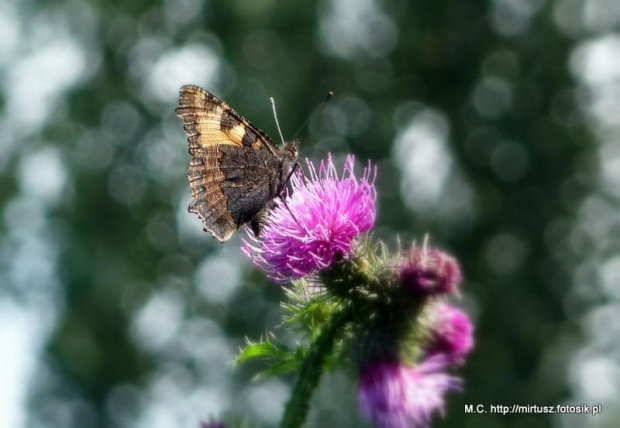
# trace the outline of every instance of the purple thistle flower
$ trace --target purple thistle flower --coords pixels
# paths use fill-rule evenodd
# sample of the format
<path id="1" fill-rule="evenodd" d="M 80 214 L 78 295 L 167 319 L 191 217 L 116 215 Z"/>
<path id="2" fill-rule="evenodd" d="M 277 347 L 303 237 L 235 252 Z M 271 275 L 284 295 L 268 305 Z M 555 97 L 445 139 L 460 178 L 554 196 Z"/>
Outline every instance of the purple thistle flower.
<path id="1" fill-rule="evenodd" d="M 444 412 L 444 395 L 450 390 L 460 390 L 462 382 L 459 378 L 446 373 L 447 361 L 441 356 L 435 356 L 414 367 L 408 367 L 396 362 L 385 362 L 373 364 L 366 370 L 362 372 L 359 387 L 360 406 L 363 414 L 372 421 L 375 426 L 383 428 L 413 428 L 427 427 L 434 411 Z"/>
<path id="2" fill-rule="evenodd" d="M 352 155 L 347 156 L 344 166 L 344 173 L 339 177 L 330 155 L 326 161 L 321 161 L 318 172 L 311 161 L 306 160 L 309 171 L 309 177 L 305 177 L 301 174 L 295 174 L 291 179 L 292 194 L 286 198 L 288 209 L 282 202 L 270 212 L 267 223 L 258 239 L 248 232 L 249 241 L 244 239 L 243 250 L 259 268 L 269 273 L 270 278 L 281 284 L 300 278 L 331 266 L 336 257 L 352 255 L 354 239 L 361 233 L 369 230 L 374 224 L 376 216 L 374 179 L 376 175 L 376 169 L 371 168 L 370 162 L 359 180 L 354 174 L 354 159 Z"/>
<path id="3" fill-rule="evenodd" d="M 406 259 L 402 263 L 400 269 L 400 280 L 402 287 L 413 294 L 425 296 L 447 294 L 452 294 L 457 292 L 457 287 L 462 280 L 461 271 L 457 260 L 453 257 L 439 250 L 433 249 L 427 249 L 426 246 L 420 248 L 412 248 Z"/>
<path id="4" fill-rule="evenodd" d="M 434 316 L 433 325 L 431 329 L 431 340 L 426 350 L 427 355 L 444 354 L 450 363 L 460 365 L 464 363 L 465 356 L 471 351 L 474 345 L 473 330 L 473 326 L 470 319 L 466 313 L 456 307 L 443 303 L 439 303 L 434 309 Z"/>

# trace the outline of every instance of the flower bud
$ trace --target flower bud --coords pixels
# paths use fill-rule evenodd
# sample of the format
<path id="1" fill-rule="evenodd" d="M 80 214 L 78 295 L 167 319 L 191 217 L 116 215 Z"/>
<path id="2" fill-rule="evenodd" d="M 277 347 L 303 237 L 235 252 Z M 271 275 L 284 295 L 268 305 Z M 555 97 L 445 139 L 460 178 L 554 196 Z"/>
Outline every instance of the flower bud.
<path id="1" fill-rule="evenodd" d="M 440 303 L 434 307 L 434 312 L 433 316 L 434 320 L 431 330 L 431 339 L 426 348 L 427 355 L 431 355 L 444 354 L 450 363 L 458 365 L 462 365 L 466 356 L 474 346 L 473 330 L 473 326 L 467 314 L 461 310 L 448 304 Z"/>
<path id="2" fill-rule="evenodd" d="M 432 296 L 452 294 L 457 293 L 457 287 L 462 280 L 461 270 L 457 261 L 455 258 L 439 250 L 424 248 L 412 248 L 410 252 L 400 266 L 400 282 L 402 287 L 409 293 L 422 296 Z"/>

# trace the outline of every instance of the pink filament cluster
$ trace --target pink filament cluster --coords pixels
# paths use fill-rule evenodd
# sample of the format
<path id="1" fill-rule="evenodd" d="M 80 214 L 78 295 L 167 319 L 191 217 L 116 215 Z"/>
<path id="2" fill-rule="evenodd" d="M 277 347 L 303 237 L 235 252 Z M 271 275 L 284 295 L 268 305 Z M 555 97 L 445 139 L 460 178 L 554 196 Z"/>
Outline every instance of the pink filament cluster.
<path id="1" fill-rule="evenodd" d="M 346 158 L 343 174 L 339 176 L 330 154 L 327 161 L 321 161 L 317 171 L 312 161 L 306 160 L 309 172 L 308 178 L 299 173 L 291 178 L 292 193 L 286 199 L 286 206 L 281 202 L 271 211 L 269 218 L 260 238 L 255 238 L 248 232 L 249 240 L 244 240 L 243 250 L 257 266 L 267 272 L 274 281 L 284 283 L 306 276 L 331 266 L 337 256 L 347 256 L 352 254 L 354 240 L 360 233 L 368 231 L 374 224 L 376 215 L 374 178 L 377 172 L 369 165 L 364 170 L 360 179 L 354 174 L 354 157 L 350 155 Z"/>
<path id="2" fill-rule="evenodd" d="M 385 428 L 415 428 L 428 427 L 432 414 L 436 411 L 443 413 L 444 409 L 445 395 L 449 390 L 460 390 L 462 380 L 447 373 L 447 361 L 441 355 L 427 359 L 417 366 L 411 367 L 398 362 L 376 362 L 363 371 L 360 376 L 359 393 L 360 406 L 364 415 L 372 421 L 375 426 Z"/>

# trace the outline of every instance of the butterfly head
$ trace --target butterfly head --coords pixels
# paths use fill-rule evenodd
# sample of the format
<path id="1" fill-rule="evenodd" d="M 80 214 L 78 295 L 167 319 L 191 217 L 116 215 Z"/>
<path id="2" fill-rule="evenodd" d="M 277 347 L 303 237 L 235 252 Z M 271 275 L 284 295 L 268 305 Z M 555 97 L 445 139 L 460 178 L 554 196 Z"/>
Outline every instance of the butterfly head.
<path id="1" fill-rule="evenodd" d="M 294 139 L 288 142 L 287 142 L 283 148 L 284 155 L 293 162 L 296 161 L 298 154 L 298 149 L 299 141 L 298 139 Z"/>

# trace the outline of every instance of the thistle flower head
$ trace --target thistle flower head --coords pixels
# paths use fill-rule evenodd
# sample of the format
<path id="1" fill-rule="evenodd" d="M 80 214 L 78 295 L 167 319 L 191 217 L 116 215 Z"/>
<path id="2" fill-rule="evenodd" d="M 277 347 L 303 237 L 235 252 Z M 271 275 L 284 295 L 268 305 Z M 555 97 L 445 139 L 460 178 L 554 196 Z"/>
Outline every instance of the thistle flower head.
<path id="1" fill-rule="evenodd" d="M 277 282 L 284 283 L 307 275 L 329 267 L 339 257 L 346 257 L 352 254 L 354 239 L 361 233 L 367 231 L 373 226 L 376 216 L 374 178 L 377 172 L 369 165 L 359 179 L 354 172 L 354 157 L 350 155 L 346 158 L 343 174 L 339 176 L 330 155 L 326 161 L 321 161 L 318 170 L 311 161 L 306 160 L 309 172 L 309 178 L 297 173 L 291 179 L 292 194 L 286 198 L 286 205 L 281 203 L 271 211 L 260 238 L 255 238 L 248 232 L 249 240 L 244 240 L 243 251 L 251 258 L 255 265 L 269 273 L 270 277 Z"/>
<path id="2" fill-rule="evenodd" d="M 424 246 L 421 248 L 413 247 L 402 263 L 400 269 L 400 282 L 402 287 L 413 294 L 424 296 L 447 294 L 453 294 L 457 292 L 457 287 L 462 280 L 461 270 L 457 261 L 455 258 L 437 249 L 428 249 Z"/>
<path id="3" fill-rule="evenodd" d="M 461 382 L 459 378 L 446 373 L 447 363 L 444 357 L 437 356 L 429 359 L 414 367 L 407 367 L 398 362 L 381 362 L 370 365 L 367 369 L 362 371 L 359 386 L 360 407 L 364 415 L 372 421 L 375 426 L 385 428 L 427 427 L 434 411 L 444 412 L 444 396 L 449 390 L 460 390 Z"/>
<path id="4" fill-rule="evenodd" d="M 472 322 L 466 313 L 455 307 L 445 303 L 438 303 L 434 309 L 434 320 L 431 335 L 431 340 L 426 350 L 427 355 L 443 354 L 450 363 L 459 365 L 463 364 L 466 356 L 472 349 L 474 345 L 473 330 Z"/>

